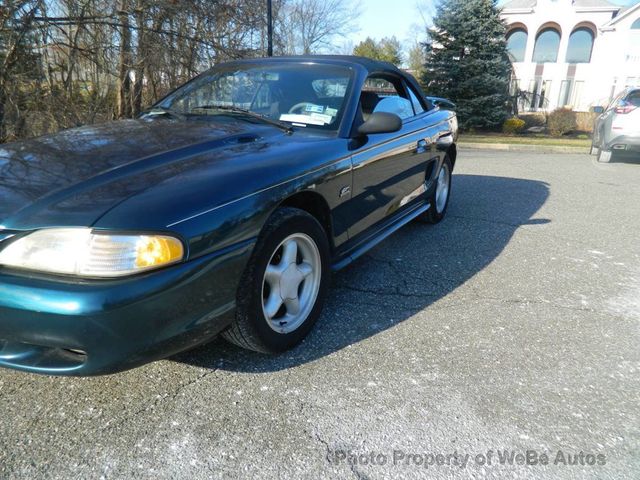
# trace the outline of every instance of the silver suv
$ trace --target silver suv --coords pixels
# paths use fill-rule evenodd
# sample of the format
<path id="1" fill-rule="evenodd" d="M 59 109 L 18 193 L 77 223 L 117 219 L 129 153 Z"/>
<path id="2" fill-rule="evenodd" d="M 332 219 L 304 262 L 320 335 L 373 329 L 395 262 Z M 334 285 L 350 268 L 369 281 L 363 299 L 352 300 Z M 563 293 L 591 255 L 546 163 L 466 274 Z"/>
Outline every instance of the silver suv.
<path id="1" fill-rule="evenodd" d="M 610 162 L 613 156 L 619 153 L 629 153 L 640 159 L 640 88 L 628 88 L 615 97 L 606 109 L 602 107 L 594 107 L 593 111 L 600 114 L 595 122 L 591 153 L 598 156 L 598 162 Z"/>

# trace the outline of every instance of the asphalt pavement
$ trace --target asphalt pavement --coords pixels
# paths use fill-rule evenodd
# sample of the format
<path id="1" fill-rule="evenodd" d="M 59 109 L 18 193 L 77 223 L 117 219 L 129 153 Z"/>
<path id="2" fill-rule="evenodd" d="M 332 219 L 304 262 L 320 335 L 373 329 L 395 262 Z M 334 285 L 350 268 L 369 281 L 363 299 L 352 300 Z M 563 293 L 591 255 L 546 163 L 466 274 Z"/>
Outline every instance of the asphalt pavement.
<path id="1" fill-rule="evenodd" d="M 93 378 L 52 378 L 0 369 L 0 478 L 118 479 L 281 478 L 425 478 L 640 479 L 640 162 L 598 164 L 588 155 L 501 152 L 465 149 L 460 151 L 448 216 L 439 226 L 411 224 L 336 276 L 325 311 L 312 335 L 301 346 L 282 356 L 271 357 L 243 351 L 218 340 L 203 348 L 117 375 Z"/>

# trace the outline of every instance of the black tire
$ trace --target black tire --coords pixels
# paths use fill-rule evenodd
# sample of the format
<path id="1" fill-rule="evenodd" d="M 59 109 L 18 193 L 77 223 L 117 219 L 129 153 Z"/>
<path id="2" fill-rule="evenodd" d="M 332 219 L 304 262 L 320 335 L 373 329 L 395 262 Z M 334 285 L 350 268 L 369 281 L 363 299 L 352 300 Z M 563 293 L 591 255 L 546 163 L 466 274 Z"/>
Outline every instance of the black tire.
<path id="1" fill-rule="evenodd" d="M 436 195 L 437 191 L 436 188 L 429 199 L 430 209 L 419 217 L 421 221 L 431 224 L 436 224 L 443 220 L 447 211 L 452 189 L 452 163 L 448 155 L 446 155 L 441 168 L 447 168 L 449 173 L 448 177 L 449 181 L 448 193 L 444 207 L 444 208 L 439 211 L 437 207 Z M 436 183 L 438 180 L 438 176 L 436 176 Z"/>
<path id="2" fill-rule="evenodd" d="M 301 210 L 287 207 L 278 209 L 268 220 L 262 230 L 251 258 L 246 267 L 237 290 L 235 320 L 229 328 L 222 333 L 223 338 L 232 343 L 247 349 L 264 353 L 277 353 L 285 351 L 293 347 L 303 340 L 317 320 L 322 310 L 329 288 L 331 272 L 330 261 L 330 252 L 327 234 L 316 218 Z M 278 333 L 270 326 L 263 310 L 263 281 L 266 268 L 279 245 L 290 236 L 298 233 L 304 234 L 312 239 L 319 251 L 321 270 L 319 290 L 313 308 L 302 324 L 290 333 Z"/>

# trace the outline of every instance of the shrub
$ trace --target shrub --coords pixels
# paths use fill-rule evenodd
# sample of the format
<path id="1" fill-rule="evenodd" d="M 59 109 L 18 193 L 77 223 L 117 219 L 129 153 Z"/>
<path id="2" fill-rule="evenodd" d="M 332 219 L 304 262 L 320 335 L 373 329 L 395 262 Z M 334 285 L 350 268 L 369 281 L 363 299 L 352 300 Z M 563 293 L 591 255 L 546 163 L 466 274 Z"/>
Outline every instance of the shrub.
<path id="1" fill-rule="evenodd" d="M 583 132 L 592 133 L 593 131 L 595 120 L 597 118 L 598 114 L 591 112 L 576 112 L 576 118 L 577 130 Z"/>
<path id="2" fill-rule="evenodd" d="M 520 133 L 524 129 L 525 125 L 525 121 L 520 119 L 516 117 L 513 117 L 506 120 L 503 125 L 502 129 L 505 134 L 513 134 Z"/>
<path id="3" fill-rule="evenodd" d="M 543 127 L 546 125 L 547 119 L 546 115 L 543 113 L 529 113 L 525 114 L 523 113 L 518 117 L 525 122 L 524 130 L 528 130 L 529 128 L 536 127 Z"/>
<path id="4" fill-rule="evenodd" d="M 577 120 L 576 113 L 569 109 L 561 108 L 554 111 L 548 116 L 547 127 L 550 134 L 555 137 L 559 137 L 565 134 L 577 130 Z"/>

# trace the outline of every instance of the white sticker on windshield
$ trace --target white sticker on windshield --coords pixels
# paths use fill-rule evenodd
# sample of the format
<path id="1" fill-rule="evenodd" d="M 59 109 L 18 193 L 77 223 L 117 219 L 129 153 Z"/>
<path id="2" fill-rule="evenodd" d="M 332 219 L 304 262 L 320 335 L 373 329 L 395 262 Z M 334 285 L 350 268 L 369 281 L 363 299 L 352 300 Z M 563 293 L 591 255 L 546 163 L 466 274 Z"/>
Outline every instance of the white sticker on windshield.
<path id="1" fill-rule="evenodd" d="M 311 104 L 307 104 L 305 110 L 307 112 L 309 112 L 321 114 L 324 112 L 324 107 L 319 105 Z"/>
<path id="2" fill-rule="evenodd" d="M 333 117 L 337 115 L 338 111 L 339 110 L 329 107 L 327 107 L 324 113 L 327 115 L 331 116 Z"/>
<path id="3" fill-rule="evenodd" d="M 306 115 L 302 114 L 282 114 L 278 120 L 285 121 L 295 123 L 301 123 L 310 125 L 314 125 L 323 126 L 328 123 L 323 120 Z"/>
<path id="4" fill-rule="evenodd" d="M 309 117 L 320 120 L 324 122 L 324 124 L 328 124 L 331 123 L 333 117 L 329 115 L 316 113 L 312 113 Z"/>

